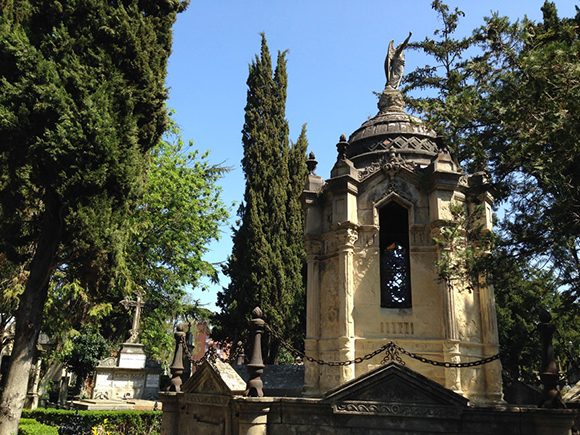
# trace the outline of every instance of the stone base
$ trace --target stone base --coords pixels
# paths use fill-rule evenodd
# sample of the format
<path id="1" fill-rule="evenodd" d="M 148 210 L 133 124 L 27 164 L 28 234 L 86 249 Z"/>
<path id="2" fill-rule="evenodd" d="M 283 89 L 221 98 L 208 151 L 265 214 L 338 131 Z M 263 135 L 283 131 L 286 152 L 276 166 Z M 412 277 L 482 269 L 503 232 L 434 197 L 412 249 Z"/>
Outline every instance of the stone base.
<path id="1" fill-rule="evenodd" d="M 97 366 L 95 373 L 95 383 L 92 396 L 93 400 L 136 400 L 140 399 L 151 400 L 156 400 L 158 396 L 160 385 L 160 369 L 132 369 L 116 367 L 109 367 Z"/>
<path id="2" fill-rule="evenodd" d="M 144 345 L 139 343 L 129 343 L 125 342 L 127 343 L 123 343 L 119 356 L 118 367 L 122 368 L 137 369 L 144 369 L 146 361 L 146 356 L 144 350 Z"/>
<path id="3" fill-rule="evenodd" d="M 86 410 L 134 410 L 134 405 L 126 401 L 116 400 L 102 400 L 92 399 L 90 400 L 83 400 L 73 401 L 72 405 L 75 409 Z"/>
<path id="4" fill-rule="evenodd" d="M 161 410 L 161 403 L 156 401 L 142 400 L 108 400 L 86 399 L 85 400 L 73 401 L 72 405 L 75 409 L 86 410 L 142 410 L 146 411 L 153 410 Z"/>

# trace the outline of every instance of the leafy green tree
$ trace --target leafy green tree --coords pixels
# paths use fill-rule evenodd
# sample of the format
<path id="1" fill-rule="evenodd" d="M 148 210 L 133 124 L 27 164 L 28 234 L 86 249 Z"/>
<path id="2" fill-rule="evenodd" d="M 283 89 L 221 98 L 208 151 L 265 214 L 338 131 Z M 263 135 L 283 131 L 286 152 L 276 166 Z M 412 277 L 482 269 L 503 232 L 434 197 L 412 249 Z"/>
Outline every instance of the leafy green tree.
<path id="1" fill-rule="evenodd" d="M 464 13 L 437 0 L 431 4 L 443 24 L 434 37 L 412 45 L 432 57 L 433 63 L 410 73 L 407 78 L 406 91 L 430 90 L 429 97 L 408 98 L 410 106 L 425 117 L 444 138 L 445 143 L 469 171 L 486 170 L 491 177 L 494 193 L 504 213 L 498 224 L 496 252 L 488 263 L 489 279 L 495 283 L 503 349 L 509 359 L 505 363 L 513 379 L 534 371 L 534 365 L 528 357 L 535 356 L 535 341 L 530 314 L 538 304 L 552 307 L 556 319 L 563 319 L 557 345 L 568 360 L 568 366 L 578 365 L 578 337 L 567 332 L 578 330 L 580 325 L 580 232 L 579 217 L 580 191 L 578 187 L 580 163 L 578 104 L 580 100 L 580 77 L 577 71 L 580 44 L 578 29 L 580 13 L 574 18 L 558 18 L 554 4 L 545 1 L 543 8 L 543 22 L 537 23 L 525 18 L 514 23 L 494 13 L 467 38 L 455 38 L 458 21 Z"/>
<path id="2" fill-rule="evenodd" d="M 193 149 L 192 143 L 184 143 L 176 126 L 153 151 L 151 164 L 146 177 L 143 197 L 131 213 L 131 231 L 126 258 L 128 284 L 122 285 L 142 292 L 146 300 L 143 319 L 143 342 L 151 357 L 165 359 L 174 345 L 170 334 L 163 338 L 177 318 L 195 317 L 198 313 L 197 304 L 188 302 L 185 294 L 188 287 L 195 288 L 199 286 L 200 277 L 205 276 L 217 283 L 217 270 L 203 258 L 211 241 L 219 239 L 221 226 L 228 217 L 227 209 L 220 198 L 221 189 L 216 184 L 227 169 L 208 162 L 207 153 L 201 154 Z M 124 320 L 128 318 L 124 312 Z"/>
<path id="3" fill-rule="evenodd" d="M 125 202 L 139 191 L 146 151 L 156 145 L 167 124 L 165 78 L 167 61 L 171 46 L 171 28 L 177 13 L 185 5 L 177 0 L 109 2 L 95 0 L 74 0 L 65 2 L 16 0 L 1 3 L 0 24 L 0 158 L 0 251 L 16 265 L 25 265 L 29 275 L 17 308 L 13 360 L 0 406 L 0 433 L 15 433 L 26 393 L 27 379 L 40 327 L 51 275 L 56 268 L 66 264 L 68 272 L 74 270 L 81 284 L 92 292 L 103 291 L 109 286 L 110 271 L 121 263 Z"/>
<path id="4" fill-rule="evenodd" d="M 291 177 L 299 176 L 300 165 L 305 165 L 305 156 L 298 162 L 298 142 L 292 153 L 288 143 L 288 127 L 285 114 L 287 79 L 285 53 L 278 53 L 276 68 L 272 72 L 272 63 L 265 36 L 262 34 L 261 53 L 249 67 L 247 100 L 242 138 L 244 149 L 242 165 L 246 179 L 246 185 L 243 204 L 239 208 L 239 226 L 234 229 L 232 253 L 224 270 L 231 280 L 230 285 L 218 294 L 218 305 L 222 311 L 216 318 L 217 326 L 214 333 L 219 338 L 229 338 L 236 341 L 246 333 L 250 311 L 257 305 L 264 309 L 269 324 L 288 337 L 299 335 L 300 319 L 295 310 L 303 296 L 300 262 L 303 257 L 303 247 L 296 247 L 296 236 L 292 233 L 298 226 L 294 216 L 296 188 L 292 184 Z M 271 336 L 265 358 L 272 363 L 277 357 L 279 345 Z M 306 137 L 303 133 L 299 146 L 303 146 Z"/>
<path id="5" fill-rule="evenodd" d="M 109 354 L 110 348 L 109 342 L 97 331 L 91 328 L 87 328 L 80 331 L 72 340 L 72 344 L 64 356 L 64 361 L 68 368 L 77 375 L 75 386 L 76 395 L 79 393 L 88 375 L 92 373 L 98 364 L 98 362 Z"/>

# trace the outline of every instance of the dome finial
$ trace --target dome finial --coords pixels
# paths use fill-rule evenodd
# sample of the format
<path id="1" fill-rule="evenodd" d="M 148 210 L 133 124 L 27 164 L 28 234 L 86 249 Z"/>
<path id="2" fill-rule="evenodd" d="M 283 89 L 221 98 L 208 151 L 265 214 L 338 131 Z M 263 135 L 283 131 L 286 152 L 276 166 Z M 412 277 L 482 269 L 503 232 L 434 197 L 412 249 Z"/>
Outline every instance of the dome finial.
<path id="1" fill-rule="evenodd" d="M 386 78 L 385 90 L 388 88 L 393 89 L 397 89 L 399 86 L 403 76 L 405 61 L 405 55 L 404 51 L 412 35 L 410 31 L 408 37 L 395 49 L 393 40 L 390 41 L 384 65 Z"/>

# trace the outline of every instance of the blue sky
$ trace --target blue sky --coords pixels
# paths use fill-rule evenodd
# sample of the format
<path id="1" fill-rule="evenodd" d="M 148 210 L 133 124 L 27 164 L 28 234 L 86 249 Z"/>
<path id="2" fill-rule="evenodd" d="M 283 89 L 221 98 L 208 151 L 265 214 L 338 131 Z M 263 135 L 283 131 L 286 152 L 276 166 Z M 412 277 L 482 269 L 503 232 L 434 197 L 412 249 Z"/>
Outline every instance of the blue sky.
<path id="1" fill-rule="evenodd" d="M 175 119 L 182 129 L 184 138 L 193 140 L 196 148 L 210 151 L 210 160 L 233 168 L 221 181 L 224 202 L 231 205 L 232 221 L 244 190 L 244 178 L 240 166 L 242 155 L 241 132 L 243 123 L 248 65 L 260 49 L 260 32 L 265 32 L 274 61 L 277 50 L 287 50 L 288 84 L 287 114 L 292 140 L 296 140 L 303 123 L 307 123 L 310 148 L 316 155 L 319 162 L 317 173 L 327 178 L 337 155 L 335 145 L 341 133 L 348 135 L 377 112 L 375 91 L 381 91 L 385 83 L 383 63 L 388 43 L 392 38 L 399 44 L 411 30 L 415 42 L 431 35 L 438 23 L 428 0 L 391 1 L 387 0 L 269 0 L 193 0 L 186 12 L 179 15 L 174 30 L 173 52 L 169 62 L 167 84 L 170 90 L 169 107 L 175 111 Z M 448 2 L 452 6 L 459 6 L 466 14 L 458 29 L 460 34 L 468 33 L 494 11 L 515 18 L 528 17 L 539 20 L 542 0 L 473 0 Z M 231 249 L 230 226 L 224 226 L 221 241 L 212 244 L 206 258 L 213 262 L 225 261 Z M 217 290 L 228 281 L 222 275 L 220 285 L 203 292 L 193 288 L 193 297 L 214 310 Z M 406 71 L 429 62 L 418 52 L 406 52 Z M 574 16 L 576 0 L 556 1 L 560 16 Z"/>

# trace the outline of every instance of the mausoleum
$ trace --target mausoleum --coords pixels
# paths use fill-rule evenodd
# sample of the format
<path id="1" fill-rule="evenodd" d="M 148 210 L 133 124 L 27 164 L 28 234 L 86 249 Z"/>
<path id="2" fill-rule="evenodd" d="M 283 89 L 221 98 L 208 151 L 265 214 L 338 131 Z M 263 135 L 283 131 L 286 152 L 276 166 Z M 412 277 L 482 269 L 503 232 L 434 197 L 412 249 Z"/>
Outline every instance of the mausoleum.
<path id="1" fill-rule="evenodd" d="M 402 95 L 389 76 L 395 73 L 387 69 L 387 84 L 378 103 L 379 112 L 347 138 L 342 136 L 338 144 L 338 158 L 326 182 L 311 170 L 304 195 L 306 206 L 306 248 L 308 257 L 306 353 L 322 360 L 345 361 L 364 356 L 391 340 L 411 351 L 435 360 L 459 363 L 479 360 L 498 353 L 498 338 L 493 289 L 482 280 L 470 283 L 442 280 L 436 266 L 441 250 L 432 240 L 444 226 L 454 224 L 451 209 L 461 207 L 467 214 L 479 211 L 482 231 L 492 230 L 492 197 L 487 188 L 485 174 L 466 175 L 436 135 L 420 119 L 405 113 Z M 432 366 L 410 360 L 409 367 L 474 402 L 493 403 L 501 400 L 501 367 L 499 361 L 463 370 Z M 365 362 L 342 367 L 328 367 L 306 362 L 306 393 L 315 395 L 336 387 L 378 366 L 381 355 Z"/>

